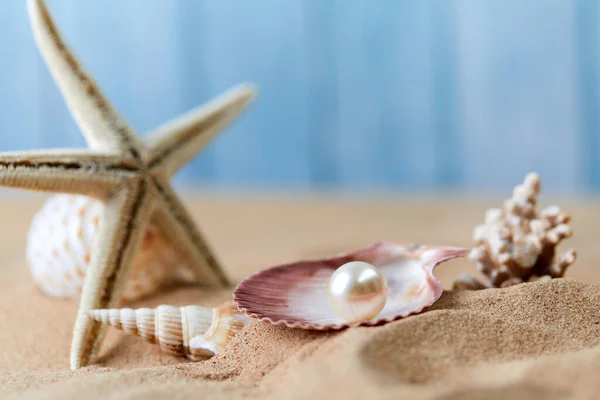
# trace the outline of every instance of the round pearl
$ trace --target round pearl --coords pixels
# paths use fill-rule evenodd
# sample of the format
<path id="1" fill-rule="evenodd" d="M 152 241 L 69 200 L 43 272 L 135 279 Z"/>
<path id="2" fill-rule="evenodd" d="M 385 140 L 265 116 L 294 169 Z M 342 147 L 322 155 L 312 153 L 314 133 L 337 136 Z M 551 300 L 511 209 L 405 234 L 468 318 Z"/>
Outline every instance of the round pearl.
<path id="1" fill-rule="evenodd" d="M 341 266 L 334 272 L 329 281 L 328 288 L 328 299 L 331 307 L 338 316 L 351 323 L 368 321 L 378 315 L 384 307 L 387 301 L 388 289 L 386 282 L 382 274 L 372 265 L 368 263 L 359 261 L 353 261 L 345 264 Z"/>

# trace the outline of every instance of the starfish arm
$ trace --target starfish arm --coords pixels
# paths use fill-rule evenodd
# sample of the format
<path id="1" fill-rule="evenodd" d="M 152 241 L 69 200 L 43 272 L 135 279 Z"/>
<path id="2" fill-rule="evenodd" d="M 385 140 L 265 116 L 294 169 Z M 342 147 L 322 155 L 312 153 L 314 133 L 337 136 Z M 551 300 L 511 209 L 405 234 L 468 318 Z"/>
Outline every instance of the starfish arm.
<path id="1" fill-rule="evenodd" d="M 71 349 L 71 369 L 76 369 L 88 365 L 91 359 L 96 355 L 105 334 L 103 327 L 88 317 L 88 310 L 102 308 L 113 308 L 117 306 L 123 294 L 133 266 L 133 259 L 138 249 L 153 208 L 152 198 L 148 193 L 148 185 L 143 181 L 120 190 L 108 201 L 97 233 L 95 237 L 94 251 L 91 255 L 91 260 L 86 275 L 81 297 L 79 310 L 73 333 L 73 337 Z"/>
<path id="2" fill-rule="evenodd" d="M 43 57 L 77 123 L 81 129 L 90 147 L 94 148 L 116 150 L 139 148 L 139 142 L 132 130 L 101 92 L 97 85 L 84 69 L 64 41 L 49 12 L 42 0 L 28 0 L 29 15 L 35 39 Z"/>
<path id="3" fill-rule="evenodd" d="M 170 240 L 172 245 L 179 250 L 186 261 L 186 265 L 190 268 L 199 282 L 205 286 L 220 287 L 228 287 L 230 283 L 211 249 L 186 209 L 169 185 L 163 185 L 161 189 L 153 217 L 154 223 L 159 226 Z"/>
<path id="4" fill-rule="evenodd" d="M 131 158 L 125 157 L 119 153 L 100 151 L 86 149 L 64 148 L 66 149 L 55 148 L 53 149 L 30 150 L 9 152 L 0 152 L 0 160 L 3 162 L 28 163 L 33 166 L 38 165 L 60 165 L 66 168 L 73 168 L 81 166 L 100 166 L 105 169 L 113 169 L 136 170 L 136 162 Z"/>
<path id="5" fill-rule="evenodd" d="M 26 190 L 82 194 L 101 198 L 106 196 L 116 188 L 126 176 L 129 170 L 134 171 L 133 165 L 119 155 L 98 153 L 87 150 L 64 149 L 66 150 L 55 150 L 0 153 L 0 186 L 12 187 Z"/>
<path id="6" fill-rule="evenodd" d="M 147 164 L 153 169 L 158 168 L 166 176 L 170 176 L 176 172 L 205 146 L 223 129 L 242 112 L 254 97 L 256 91 L 253 85 L 243 84 L 233 88 L 206 104 L 198 107 L 160 126 L 148 135 L 147 145 L 149 152 Z"/>

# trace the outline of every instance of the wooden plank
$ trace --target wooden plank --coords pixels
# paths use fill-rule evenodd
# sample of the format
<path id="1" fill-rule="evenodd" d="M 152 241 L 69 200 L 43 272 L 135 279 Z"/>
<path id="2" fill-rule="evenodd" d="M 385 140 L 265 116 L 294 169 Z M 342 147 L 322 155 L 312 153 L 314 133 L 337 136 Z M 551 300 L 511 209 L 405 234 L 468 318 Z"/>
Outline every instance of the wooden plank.
<path id="1" fill-rule="evenodd" d="M 36 65 L 40 62 L 27 19 L 27 10 L 24 3 L 12 1 L 4 3 L 0 17 L 0 34 L 3 39 L 0 42 L 0 76 L 2 80 L 0 84 L 0 132 L 2 139 L 0 146 L 0 151 L 17 150 L 28 147 L 41 145 L 42 141 L 39 135 L 41 122 L 38 99 L 39 93 L 39 82 Z"/>
<path id="2" fill-rule="evenodd" d="M 430 19 L 432 23 L 431 48 L 432 52 L 433 118 L 433 127 L 435 158 L 435 169 L 434 176 L 436 189 L 457 190 L 462 184 L 464 171 L 466 167 L 463 163 L 463 149 L 460 119 L 459 89 L 458 73 L 456 12 L 461 2 L 448 0 L 443 2 L 429 1 Z"/>
<path id="3" fill-rule="evenodd" d="M 215 143 L 217 181 L 221 186 L 252 187 L 270 186 L 304 189 L 310 184 L 309 151 L 309 136 L 307 120 L 307 93 L 305 28 L 302 18 L 302 1 L 295 0 L 286 2 L 270 2 L 268 7 L 257 6 L 254 2 L 215 1 L 203 1 L 206 40 L 203 55 L 206 59 L 211 92 L 215 94 L 242 81 L 255 82 L 259 88 L 258 97 L 243 117 L 239 119 Z"/>
<path id="4" fill-rule="evenodd" d="M 206 18 L 203 11 L 204 7 L 201 2 L 179 1 L 177 5 L 176 24 L 175 28 L 177 33 L 173 39 L 173 45 L 177 50 L 177 70 L 176 74 L 179 78 L 180 99 L 183 109 L 189 109 L 197 106 L 207 101 L 216 94 L 211 90 L 209 73 L 205 51 L 205 44 L 208 40 L 208 32 L 206 28 Z M 222 139 L 218 137 L 210 144 L 194 159 L 179 172 L 175 179 L 176 184 L 181 186 L 188 185 L 214 185 L 216 177 L 215 143 Z M 224 130 L 223 135 L 228 133 Z"/>
<path id="5" fill-rule="evenodd" d="M 361 190 L 370 188 L 387 189 L 429 188 L 434 183 L 434 138 L 431 121 L 432 113 L 432 57 L 429 45 L 430 31 L 428 4 L 421 2 L 389 2 L 382 3 L 353 3 L 353 7 L 348 7 L 345 2 L 339 2 L 336 14 L 336 46 L 338 65 L 338 82 L 340 113 L 340 136 L 338 140 L 338 149 L 341 168 L 341 187 Z"/>
<path id="6" fill-rule="evenodd" d="M 150 3 L 143 0 L 128 0 L 109 3 L 104 7 L 112 7 L 114 14 L 118 15 L 118 23 L 123 31 L 122 37 L 115 35 L 103 38 L 111 43 L 118 42 L 120 61 L 119 69 L 113 74 L 125 80 L 123 90 L 125 112 L 130 116 L 129 121 L 141 134 L 187 110 L 183 104 L 183 92 L 192 90 L 186 87 L 181 74 L 181 65 L 186 65 L 185 51 L 181 51 L 182 44 L 187 42 L 188 38 L 182 35 L 178 28 L 178 10 L 184 3 L 180 1 L 164 0 L 154 0 Z"/>
<path id="7" fill-rule="evenodd" d="M 598 2 L 582 0 L 577 0 L 574 4 L 576 34 L 573 41 L 576 57 L 576 66 L 578 89 L 580 127 L 581 159 L 585 187 L 594 191 L 600 190 L 600 97 L 600 43 L 599 39 L 600 31 L 600 8 Z"/>
<path id="8" fill-rule="evenodd" d="M 308 86 L 307 111 L 310 152 L 309 158 L 311 189 L 328 189 L 339 186 L 340 176 L 340 155 L 337 149 L 338 140 L 343 140 L 343 134 L 340 130 L 339 100 L 337 82 L 337 75 L 340 67 L 335 46 L 335 28 L 337 9 L 335 2 L 325 2 L 305 1 L 303 5 L 304 34 L 306 38 L 307 56 L 307 82 Z"/>
<path id="9" fill-rule="evenodd" d="M 465 140 L 464 155 L 466 184 L 473 189 L 509 188 L 522 180 L 527 172 L 534 170 L 540 173 L 546 189 L 573 190 L 578 184 L 578 178 L 581 174 L 579 149 L 573 135 L 578 129 L 575 92 L 576 82 L 572 47 L 574 31 L 573 11 L 570 2 L 551 0 L 543 2 L 512 0 L 500 2 L 482 2 L 467 0 L 458 8 L 459 32 L 462 129 Z"/>

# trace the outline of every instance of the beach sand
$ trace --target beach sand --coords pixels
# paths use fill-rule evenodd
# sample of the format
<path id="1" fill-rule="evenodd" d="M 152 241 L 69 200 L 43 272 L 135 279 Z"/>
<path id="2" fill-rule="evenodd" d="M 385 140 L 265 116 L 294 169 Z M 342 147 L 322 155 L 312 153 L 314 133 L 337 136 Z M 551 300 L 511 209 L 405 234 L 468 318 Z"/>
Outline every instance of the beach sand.
<path id="1" fill-rule="evenodd" d="M 68 360 L 72 326 L 77 310 L 77 301 L 47 298 L 38 291 L 29 276 L 23 254 L 27 224 L 40 203 L 36 200 L 13 202 L 6 200 L 0 210 L 4 227 L 0 232 L 0 337 L 0 394 L 2 398 L 70 398 L 219 399 L 223 398 L 322 399 L 384 398 L 437 399 L 600 399 L 600 279 L 600 250 L 595 241 L 600 212 L 591 204 L 573 204 L 575 237 L 562 246 L 576 248 L 581 255 L 566 279 L 519 285 L 511 288 L 455 293 L 449 291 L 427 312 L 378 327 L 358 328 L 332 333 L 295 330 L 252 321 L 223 352 L 206 361 L 194 362 L 160 353 L 158 347 L 111 329 L 94 365 L 70 372 Z M 194 216 L 198 218 L 224 262 L 228 273 L 236 280 L 275 263 L 332 254 L 362 246 L 379 239 L 400 240 L 409 238 L 424 243 L 469 246 L 472 227 L 481 220 L 488 202 L 469 205 L 459 199 L 442 202 L 388 201 L 376 206 L 369 202 L 341 202 L 333 200 L 251 199 L 226 201 L 211 197 L 190 202 Z M 126 306 L 130 307 L 196 304 L 213 306 L 231 297 L 231 290 L 212 292 L 193 287 L 178 287 Z M 439 266 L 434 272 L 448 288 L 455 273 L 475 269 L 465 260 L 454 260 Z"/>

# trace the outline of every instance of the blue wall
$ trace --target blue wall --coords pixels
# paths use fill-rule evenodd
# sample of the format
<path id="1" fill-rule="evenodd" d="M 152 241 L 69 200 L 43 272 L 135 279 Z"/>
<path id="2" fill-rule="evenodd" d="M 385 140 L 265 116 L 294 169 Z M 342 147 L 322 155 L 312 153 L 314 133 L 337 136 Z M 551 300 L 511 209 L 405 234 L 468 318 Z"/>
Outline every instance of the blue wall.
<path id="1" fill-rule="evenodd" d="M 180 174 L 179 183 L 214 185 L 229 188 L 269 187 L 298 190 L 327 189 L 428 190 L 433 189 L 478 190 L 515 185 L 530 169 L 540 172 L 547 188 L 564 191 L 600 189 L 600 26 L 600 3 L 593 0 L 511 0 L 493 1 L 459 0 L 418 1 L 228 0 L 46 0 L 64 36 L 122 114 L 141 133 L 242 81 L 257 82 L 261 92 L 249 111 Z M 24 0 L 3 0 L 0 24 L 0 150 L 85 145 L 35 47 Z"/>

